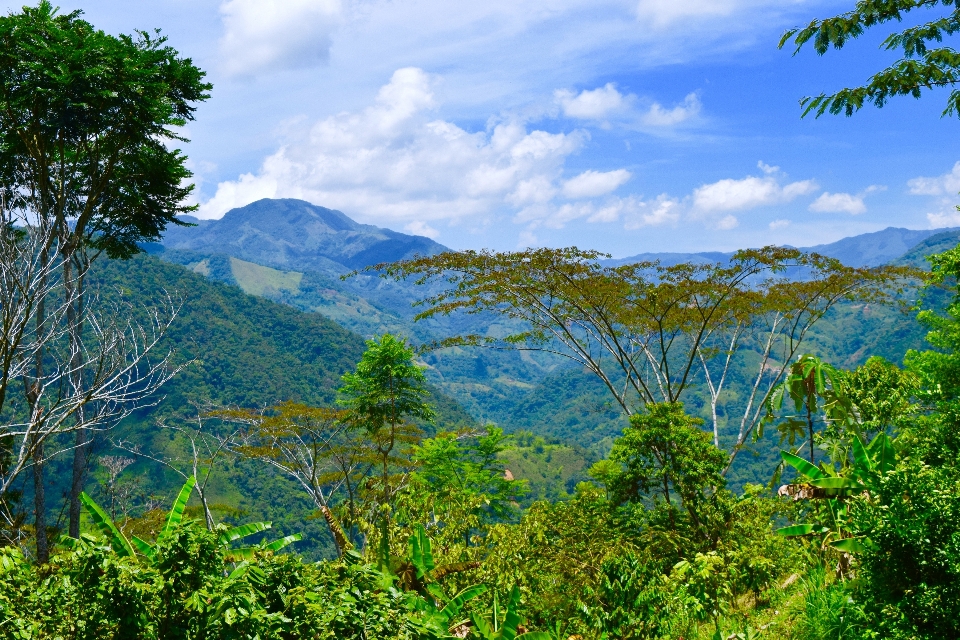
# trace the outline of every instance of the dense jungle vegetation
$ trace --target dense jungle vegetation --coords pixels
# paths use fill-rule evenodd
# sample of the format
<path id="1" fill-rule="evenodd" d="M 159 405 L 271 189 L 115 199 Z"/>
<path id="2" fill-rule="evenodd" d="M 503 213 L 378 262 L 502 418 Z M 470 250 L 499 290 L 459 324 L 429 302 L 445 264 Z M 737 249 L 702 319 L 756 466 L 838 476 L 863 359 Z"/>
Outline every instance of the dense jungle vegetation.
<path id="1" fill-rule="evenodd" d="M 723 262 L 607 264 L 597 252 L 568 249 L 443 252 L 368 269 L 422 291 L 419 318 L 426 323 L 452 317 L 464 329 L 420 350 L 389 331 L 367 341 L 320 314 L 303 313 L 138 253 L 187 212 L 190 171 L 172 143 L 211 89 L 200 70 L 154 34 L 112 37 L 45 1 L 0 19 L 0 451 L 0 635 L 17 639 L 79 638 L 464 638 L 550 640 L 657 638 L 956 638 L 960 628 L 960 245 L 934 236 L 935 254 L 878 267 L 852 267 L 824 256 L 779 246 L 739 251 Z M 557 421 L 546 405 L 584 391 L 609 421 L 586 442 L 569 444 L 586 417 L 506 432 L 494 424 L 482 424 L 429 382 L 428 369 L 447 350 L 479 354 L 485 346 L 569 361 L 546 397 L 529 397 L 519 411 Z M 907 57 L 860 87 L 806 101 L 807 113 L 853 113 L 864 105 L 956 81 L 957 54 L 926 46 L 955 30 L 960 8 L 949 19 L 899 33 L 885 43 Z M 861 1 L 854 11 L 785 35 L 799 47 L 810 41 L 822 53 L 926 3 Z M 485 313 L 505 318 L 497 332 L 461 320 Z M 926 340 L 896 362 L 885 358 L 916 339 L 921 326 Z M 889 329 L 871 342 L 858 328 Z M 906 301 L 917 325 L 894 309 Z M 831 362 L 831 347 L 849 358 Z"/>

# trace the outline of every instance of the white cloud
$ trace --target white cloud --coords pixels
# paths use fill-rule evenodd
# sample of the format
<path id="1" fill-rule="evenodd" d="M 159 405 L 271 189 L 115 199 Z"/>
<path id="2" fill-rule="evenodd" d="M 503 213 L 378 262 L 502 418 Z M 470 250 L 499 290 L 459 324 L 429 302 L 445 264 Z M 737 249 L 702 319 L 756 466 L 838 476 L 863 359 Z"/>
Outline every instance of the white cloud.
<path id="1" fill-rule="evenodd" d="M 561 107 L 565 116 L 572 118 L 592 120 L 604 120 L 616 112 L 625 110 L 633 99 L 633 96 L 625 96 L 618 91 L 613 83 L 609 83 L 602 87 L 591 90 L 583 90 L 579 95 L 569 90 L 555 90 L 554 95 L 555 100 Z"/>
<path id="2" fill-rule="evenodd" d="M 568 198 L 574 199 L 589 198 L 609 194 L 627 182 L 631 176 L 631 172 L 622 169 L 606 172 L 599 172 L 591 170 L 586 171 L 577 176 L 566 181 L 563 186 L 563 194 Z"/>
<path id="3" fill-rule="evenodd" d="M 341 0 L 226 0 L 220 4 L 224 31 L 219 43 L 223 69 L 229 75 L 251 75 L 280 67 L 303 67 L 326 61 L 329 55 L 332 34 L 343 18 Z"/>
<path id="4" fill-rule="evenodd" d="M 398 69 L 379 91 L 374 104 L 364 109 L 328 117 L 289 135 L 290 141 L 266 159 L 259 170 L 219 184 L 215 196 L 201 206 L 201 217 L 217 218 L 230 209 L 263 197 L 295 197 L 337 208 L 366 221 L 387 225 L 405 225 L 410 232 L 437 237 L 438 231 L 429 224 L 435 220 L 463 221 L 481 225 L 510 212 L 518 223 L 559 228 L 572 220 L 611 221 L 648 206 L 608 196 L 632 177 L 625 168 L 605 172 L 588 170 L 564 180 L 565 159 L 582 148 L 588 134 L 578 131 L 549 133 L 513 120 L 494 122 L 485 131 L 471 132 L 445 120 L 430 118 L 436 103 L 433 91 L 435 79 L 418 68 Z M 606 200 L 595 203 L 592 199 L 607 196 Z"/>
<path id="5" fill-rule="evenodd" d="M 435 240 L 439 235 L 439 231 L 425 223 L 421 221 L 414 221 L 404 226 L 404 230 L 413 235 L 425 236 Z"/>
<path id="6" fill-rule="evenodd" d="M 951 171 L 940 176 L 932 177 L 918 177 L 908 181 L 908 185 L 910 193 L 916 195 L 923 195 L 942 196 L 944 195 L 953 196 L 960 192 L 960 162 L 956 162 Z"/>
<path id="7" fill-rule="evenodd" d="M 792 223 L 788 220 L 784 219 L 777 219 L 769 223 L 769 229 L 774 230 L 787 227 Z"/>
<path id="8" fill-rule="evenodd" d="M 735 216 L 731 215 L 727 215 L 721 219 L 717 222 L 717 228 L 721 230 L 729 230 L 734 228 L 738 226 L 739 220 Z"/>
<path id="9" fill-rule="evenodd" d="M 682 216 L 682 202 L 663 193 L 654 200 L 646 201 L 637 196 L 611 197 L 599 202 L 589 201 L 582 201 L 559 204 L 554 203 L 529 206 L 518 212 L 513 219 L 515 223 L 527 225 L 528 231 L 540 227 L 558 229 L 575 220 L 585 220 L 589 223 L 614 223 L 622 220 L 625 229 L 632 230 L 644 227 L 659 226 L 678 222 Z"/>
<path id="10" fill-rule="evenodd" d="M 809 211 L 824 213 L 846 213 L 852 215 L 858 215 L 868 211 L 864 200 L 867 195 L 874 192 L 887 190 L 885 185 L 872 185 L 857 194 L 823 192 L 809 207 Z"/>
<path id="11" fill-rule="evenodd" d="M 681 216 L 681 201 L 662 194 L 650 202 L 633 201 L 629 211 L 625 214 L 625 229 L 630 230 L 646 227 L 677 223 Z"/>
<path id="12" fill-rule="evenodd" d="M 847 213 L 853 215 L 863 214 L 867 209 L 865 204 L 863 195 L 855 195 L 847 193 L 832 193 L 824 192 L 808 206 L 810 211 L 825 213 Z"/>
<path id="13" fill-rule="evenodd" d="M 960 212 L 955 208 L 950 209 L 946 209 L 942 211 L 933 213 L 928 213 L 927 217 L 931 228 L 939 228 L 960 226 Z"/>
<path id="14" fill-rule="evenodd" d="M 660 127 L 671 127 L 686 121 L 698 115 L 702 106 L 696 93 L 689 93 L 682 103 L 669 110 L 665 109 L 658 103 L 654 102 L 650 107 L 647 112 L 642 115 L 641 121 L 645 126 Z"/>
<path id="15" fill-rule="evenodd" d="M 692 119 L 700 113 L 702 105 L 696 92 L 688 94 L 682 102 L 669 109 L 654 101 L 640 99 L 634 94 L 622 94 L 612 82 L 592 90 L 583 90 L 579 94 L 566 89 L 554 91 L 554 100 L 559 105 L 564 116 L 574 119 L 600 121 L 606 127 L 610 125 L 608 121 L 613 120 L 628 126 L 647 128 L 663 128 L 672 127 Z M 638 105 L 649 105 L 641 109 Z"/>
<path id="16" fill-rule="evenodd" d="M 702 212 L 734 211 L 789 202 L 798 197 L 809 193 L 818 187 L 813 179 L 781 184 L 776 167 L 771 167 L 761 162 L 757 164 L 765 174 L 763 177 L 751 176 L 741 179 L 725 179 L 699 187 L 693 193 L 693 207 Z"/>

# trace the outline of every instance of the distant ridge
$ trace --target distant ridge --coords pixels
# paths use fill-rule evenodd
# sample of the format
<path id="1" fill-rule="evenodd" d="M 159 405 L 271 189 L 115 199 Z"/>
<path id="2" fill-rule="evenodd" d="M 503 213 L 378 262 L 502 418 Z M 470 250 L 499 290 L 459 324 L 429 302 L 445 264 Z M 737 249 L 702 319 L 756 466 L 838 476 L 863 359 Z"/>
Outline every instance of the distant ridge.
<path id="1" fill-rule="evenodd" d="M 412 257 L 417 254 L 431 255 L 447 249 L 427 237 L 406 234 L 356 222 L 341 212 L 294 199 L 264 199 L 230 211 L 218 220 L 199 220 L 190 216 L 183 219 L 198 225 L 194 227 L 169 227 L 162 241 L 164 248 L 209 253 L 223 253 L 253 262 L 288 270 L 339 271 L 357 269 L 382 262 L 389 262 Z"/>
<path id="2" fill-rule="evenodd" d="M 925 230 L 912 230 L 904 228 L 890 227 L 880 231 L 848 237 L 832 243 L 801 248 L 807 251 L 814 252 L 837 259 L 846 265 L 856 267 L 871 267 L 893 262 L 906 254 L 919 244 L 933 236 L 957 231 L 957 228 L 949 228 Z M 719 262 L 728 260 L 734 252 L 701 252 L 699 253 L 644 253 L 620 259 L 605 261 L 608 265 L 630 264 L 635 262 L 659 260 L 666 266 L 687 262 Z"/>

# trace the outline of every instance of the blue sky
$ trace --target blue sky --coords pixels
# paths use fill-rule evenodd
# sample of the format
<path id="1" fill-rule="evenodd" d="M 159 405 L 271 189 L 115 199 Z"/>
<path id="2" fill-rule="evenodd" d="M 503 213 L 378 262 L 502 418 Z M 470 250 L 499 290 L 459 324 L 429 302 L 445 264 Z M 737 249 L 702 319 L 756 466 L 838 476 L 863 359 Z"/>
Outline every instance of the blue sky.
<path id="1" fill-rule="evenodd" d="M 959 226 L 960 157 L 955 142 L 960 121 L 939 117 L 947 94 L 935 91 L 919 101 L 903 98 L 880 110 L 868 108 L 853 117 L 800 118 L 799 97 L 860 82 L 893 58 L 877 48 L 885 29 L 822 59 L 807 51 L 795 56 L 775 48 L 783 29 L 848 9 L 853 1 L 779 0 L 486 0 L 482 3 L 445 0 L 94 0 L 79 2 L 61 1 L 62 10 L 83 9 L 88 20 L 112 33 L 160 27 L 175 47 L 207 70 L 215 88 L 186 131 L 201 217 L 213 217 L 262 197 L 296 197 L 341 210 L 360 221 L 431 236 L 450 247 L 510 249 L 536 245 L 593 247 L 621 257 L 645 251 L 723 250 L 773 243 L 812 245 L 890 226 L 921 228 Z"/>

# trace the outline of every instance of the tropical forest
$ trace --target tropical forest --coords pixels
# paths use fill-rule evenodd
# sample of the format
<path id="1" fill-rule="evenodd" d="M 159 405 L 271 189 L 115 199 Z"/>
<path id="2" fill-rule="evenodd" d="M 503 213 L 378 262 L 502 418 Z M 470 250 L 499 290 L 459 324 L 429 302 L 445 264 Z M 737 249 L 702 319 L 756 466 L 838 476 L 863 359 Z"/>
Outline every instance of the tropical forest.
<path id="1" fill-rule="evenodd" d="M 40 1 L 0 16 L 0 636 L 12 640 L 404 639 L 569 640 L 960 639 L 960 229 L 943 224 L 920 230 L 893 226 L 799 247 L 772 239 L 733 251 L 649 252 L 626 257 L 578 243 L 529 242 L 514 249 L 447 248 L 426 225 L 395 231 L 325 206 L 321 191 L 257 192 L 218 216 L 207 215 L 187 140 L 219 96 L 206 71 L 158 29 L 116 36 L 86 13 Z M 870 127 L 881 137 L 889 106 L 948 95 L 940 127 L 954 126 L 960 104 L 960 55 L 943 42 L 960 30 L 960 4 L 952 0 L 843 0 L 841 14 L 809 20 L 762 45 L 774 56 L 815 54 L 817 68 L 827 69 L 858 41 L 879 42 L 886 60 L 848 88 L 830 89 L 831 74 L 816 79 L 829 93 L 789 96 L 797 126 Z M 405 100 L 419 75 L 402 68 L 369 109 L 316 125 L 314 138 Z M 857 215 L 872 187 L 857 196 L 824 193 L 808 210 L 838 202 Z M 564 183 L 563 194 L 592 193 L 603 174 L 590 170 Z M 761 163 L 756 185 L 779 185 L 779 169 Z M 584 114 L 590 103 L 559 93 L 560 108 Z M 452 126 L 434 118 L 428 126 L 453 140 Z M 233 21 L 242 2 L 224 2 L 219 11 Z M 706 212 L 702 186 L 687 206 Z M 490 148 L 508 131 L 490 126 Z M 675 117 L 655 103 L 648 114 Z M 283 3 L 262 3 L 264 17 Z"/>

